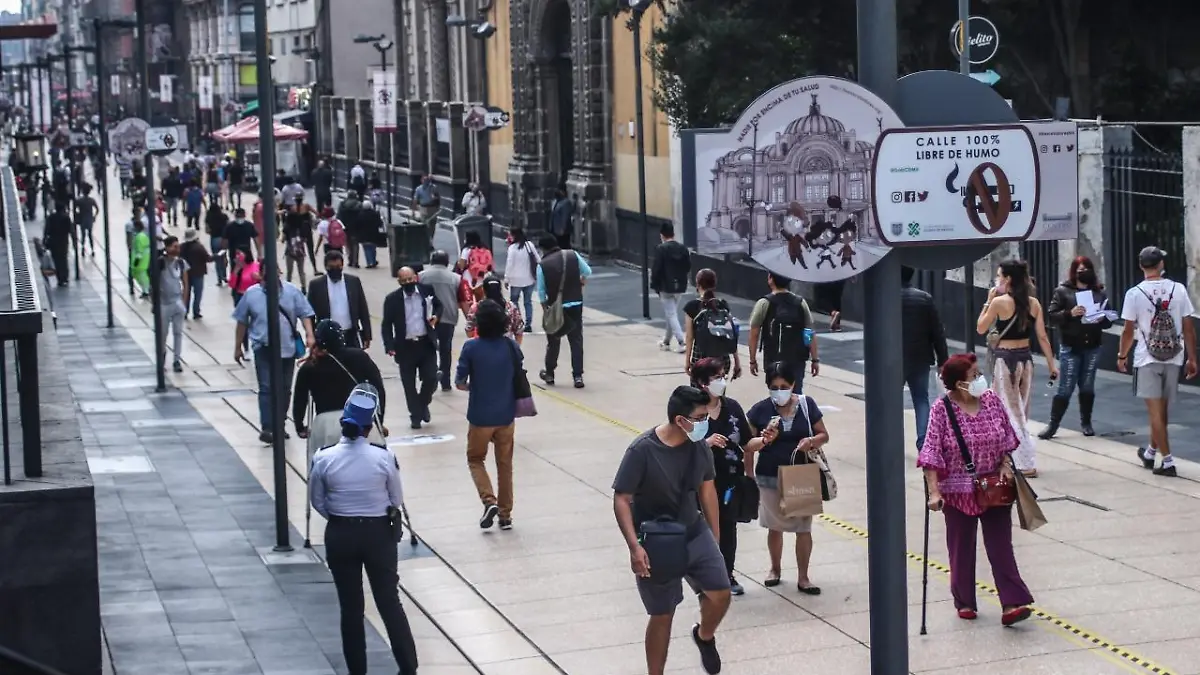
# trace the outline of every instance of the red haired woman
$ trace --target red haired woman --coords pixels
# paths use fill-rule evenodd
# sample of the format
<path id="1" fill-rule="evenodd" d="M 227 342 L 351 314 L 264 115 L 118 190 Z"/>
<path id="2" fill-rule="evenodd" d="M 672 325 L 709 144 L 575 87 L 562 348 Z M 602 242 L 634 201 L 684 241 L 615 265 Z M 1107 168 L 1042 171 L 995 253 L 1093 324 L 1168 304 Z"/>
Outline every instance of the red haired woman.
<path id="1" fill-rule="evenodd" d="M 1068 407 L 1074 390 L 1078 386 L 1081 429 L 1084 436 L 1093 436 L 1092 413 L 1095 399 L 1094 388 L 1103 333 L 1113 323 L 1105 318 L 1090 323 L 1085 321 L 1086 308 L 1078 302 L 1082 299 L 1090 301 L 1090 306 L 1101 307 L 1108 301 L 1103 286 L 1099 281 L 1093 263 L 1087 256 L 1079 256 L 1072 262 L 1067 279 L 1054 292 L 1047 309 L 1050 324 L 1059 328 L 1060 344 L 1058 355 L 1061 371 L 1057 392 L 1052 400 L 1051 417 L 1048 425 L 1038 436 L 1043 439 L 1052 438 L 1056 433 Z"/>
<path id="2" fill-rule="evenodd" d="M 970 620 L 977 617 L 975 576 L 976 566 L 976 532 L 982 527 L 984 543 L 1003 610 L 1002 623 L 1007 626 L 1029 618 L 1033 599 L 1019 572 L 1012 544 L 1012 505 L 984 507 L 976 499 L 974 477 L 999 473 L 1010 481 L 1014 481 L 1012 452 L 1020 444 L 999 394 L 989 388 L 973 354 L 959 354 L 948 358 L 940 375 L 948 393 L 932 405 L 927 434 L 918 458 L 918 466 L 924 470 L 929 510 L 944 511 L 951 578 L 952 597 L 960 618 Z M 967 456 L 971 461 L 973 472 L 967 465 Z"/>

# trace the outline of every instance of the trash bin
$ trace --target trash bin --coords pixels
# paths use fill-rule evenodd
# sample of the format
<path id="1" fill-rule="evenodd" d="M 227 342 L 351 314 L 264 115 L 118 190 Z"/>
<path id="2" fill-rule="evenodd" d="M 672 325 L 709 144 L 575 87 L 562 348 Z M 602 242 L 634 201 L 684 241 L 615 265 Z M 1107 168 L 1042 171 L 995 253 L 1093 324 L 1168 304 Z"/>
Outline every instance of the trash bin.
<path id="1" fill-rule="evenodd" d="M 427 261 L 431 248 L 431 243 L 427 229 L 422 222 L 405 219 L 388 227 L 389 253 L 391 274 L 394 278 L 401 267 L 421 265 Z"/>
<path id="2" fill-rule="evenodd" d="M 494 254 L 492 250 L 492 220 L 490 216 L 480 216 L 464 215 L 455 219 L 451 224 L 455 235 L 459 250 L 452 255 L 452 259 L 457 258 L 457 254 L 466 246 L 466 237 L 469 232 L 477 232 L 484 247 Z"/>

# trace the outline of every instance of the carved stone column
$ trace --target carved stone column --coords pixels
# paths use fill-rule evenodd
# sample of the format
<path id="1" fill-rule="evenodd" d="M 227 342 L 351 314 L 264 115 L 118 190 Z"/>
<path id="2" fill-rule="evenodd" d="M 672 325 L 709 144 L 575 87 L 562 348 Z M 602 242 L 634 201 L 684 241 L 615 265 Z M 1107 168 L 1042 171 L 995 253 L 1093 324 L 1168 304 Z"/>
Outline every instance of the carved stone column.
<path id="1" fill-rule="evenodd" d="M 450 100 L 449 71 L 451 65 L 449 56 L 447 28 L 446 24 L 447 14 L 445 0 L 427 0 L 426 25 L 429 37 L 429 59 L 428 68 L 430 72 L 430 99 L 440 101 Z"/>
<path id="2" fill-rule="evenodd" d="M 616 248 L 617 238 L 614 192 L 611 181 L 612 174 L 609 151 L 610 116 L 608 102 L 609 94 L 609 57 L 611 53 L 606 26 L 609 19 L 596 15 L 586 0 L 574 0 L 572 10 L 572 54 L 573 58 L 574 146 L 575 165 L 570 171 L 566 179 L 568 196 L 576 202 L 575 245 L 592 254 L 605 254 Z"/>

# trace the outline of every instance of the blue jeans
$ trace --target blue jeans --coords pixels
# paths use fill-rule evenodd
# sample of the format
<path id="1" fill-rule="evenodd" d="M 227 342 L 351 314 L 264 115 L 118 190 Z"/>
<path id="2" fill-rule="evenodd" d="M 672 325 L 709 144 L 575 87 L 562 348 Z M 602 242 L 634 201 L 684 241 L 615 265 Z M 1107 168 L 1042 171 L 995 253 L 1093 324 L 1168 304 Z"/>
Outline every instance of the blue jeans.
<path id="1" fill-rule="evenodd" d="M 1081 394 L 1094 394 L 1095 376 L 1097 371 L 1100 354 L 1100 347 L 1085 349 L 1074 349 L 1063 345 L 1059 350 L 1060 377 L 1056 396 L 1070 399 L 1077 385 Z"/>
<path id="2" fill-rule="evenodd" d="M 205 285 L 204 283 L 205 275 L 200 275 L 190 279 L 191 301 L 191 313 L 193 318 L 201 316 L 200 307 Z"/>
<path id="3" fill-rule="evenodd" d="M 910 367 L 905 374 L 905 381 L 908 386 L 916 420 L 917 432 L 917 444 L 918 450 L 923 446 L 928 426 L 928 420 L 931 408 L 929 397 L 929 383 L 930 365 Z"/>
<path id="4" fill-rule="evenodd" d="M 362 246 L 366 261 L 366 266 L 373 266 L 377 264 L 377 246 L 374 244 L 363 243 Z"/>
<path id="5" fill-rule="evenodd" d="M 523 314 L 527 328 L 532 325 L 532 301 L 534 285 L 519 287 L 513 286 L 510 288 L 511 292 L 511 301 L 514 304 L 519 304 L 519 300 L 523 295 Z"/>
<path id="6" fill-rule="evenodd" d="M 211 236 L 210 241 L 211 253 L 214 259 L 218 281 L 223 282 L 227 281 L 227 265 L 228 261 L 226 256 L 221 254 L 224 250 L 223 243 L 223 238 L 216 236 Z"/>
<path id="7" fill-rule="evenodd" d="M 254 349 L 254 363 L 258 385 L 258 401 L 261 430 L 268 433 L 272 431 L 273 415 L 271 408 L 270 367 L 269 348 L 263 347 Z M 281 361 L 284 386 L 279 406 L 278 414 L 286 417 L 286 411 L 291 399 L 293 375 L 295 358 L 286 358 Z"/>

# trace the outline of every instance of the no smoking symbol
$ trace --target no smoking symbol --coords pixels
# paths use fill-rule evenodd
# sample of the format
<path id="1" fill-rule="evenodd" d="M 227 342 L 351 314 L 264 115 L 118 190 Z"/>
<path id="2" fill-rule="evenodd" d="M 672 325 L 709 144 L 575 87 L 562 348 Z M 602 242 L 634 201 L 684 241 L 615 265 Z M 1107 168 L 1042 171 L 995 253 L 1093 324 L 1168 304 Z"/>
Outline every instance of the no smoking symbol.
<path id="1" fill-rule="evenodd" d="M 173 147 L 176 145 L 176 141 L 173 135 L 168 133 L 169 134 L 164 134 L 161 138 L 162 143 L 166 147 Z"/>
<path id="2" fill-rule="evenodd" d="M 1004 172 L 997 164 L 986 162 L 976 167 L 971 173 L 967 182 L 965 203 L 968 218 L 975 229 L 985 235 L 993 235 L 1003 228 L 1011 213 L 1020 209 L 1012 198 L 1012 185 Z M 990 170 L 994 179 L 994 186 L 989 184 L 986 175 Z M 983 218 L 979 217 L 982 211 Z"/>

